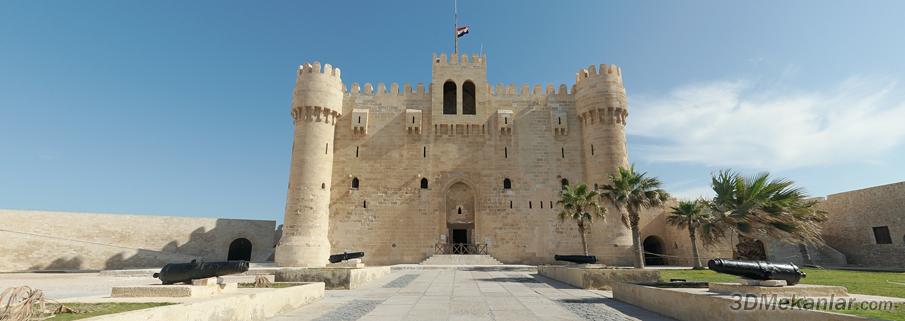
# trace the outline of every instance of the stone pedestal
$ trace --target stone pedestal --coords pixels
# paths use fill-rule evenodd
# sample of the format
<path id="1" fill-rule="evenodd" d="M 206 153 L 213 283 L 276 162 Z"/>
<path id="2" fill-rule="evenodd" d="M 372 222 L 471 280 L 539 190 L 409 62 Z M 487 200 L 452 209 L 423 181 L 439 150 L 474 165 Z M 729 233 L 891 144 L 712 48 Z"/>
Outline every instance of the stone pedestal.
<path id="1" fill-rule="evenodd" d="M 361 261 L 361 259 L 357 258 L 355 259 L 350 259 L 348 260 L 335 263 L 331 263 L 327 265 L 328 268 L 333 267 L 357 268 L 364 268 L 365 266 Z"/>
<path id="2" fill-rule="evenodd" d="M 192 285 L 155 285 L 133 286 L 114 286 L 111 290 L 111 297 L 117 298 L 134 297 L 204 297 L 234 291 L 239 288 L 237 283 L 229 283 L 219 282 L 217 277 L 192 280 Z"/>
<path id="3" fill-rule="evenodd" d="M 830 297 L 828 296 L 843 297 L 848 296 L 847 289 L 841 286 L 828 286 L 822 285 L 800 284 L 789 286 L 771 286 L 751 285 L 735 283 L 721 283 L 713 282 L 709 284 L 709 291 L 722 294 L 737 294 L 770 295 L 808 297 Z"/>

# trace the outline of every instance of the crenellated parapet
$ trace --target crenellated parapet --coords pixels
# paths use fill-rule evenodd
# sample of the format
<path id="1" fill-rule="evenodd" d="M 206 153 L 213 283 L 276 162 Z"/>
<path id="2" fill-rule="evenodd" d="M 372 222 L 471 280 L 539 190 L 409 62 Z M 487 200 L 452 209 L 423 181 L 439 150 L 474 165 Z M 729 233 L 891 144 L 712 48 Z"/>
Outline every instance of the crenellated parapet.
<path id="1" fill-rule="evenodd" d="M 429 97 L 430 93 L 430 87 L 422 83 L 418 83 L 414 88 L 410 83 L 405 83 L 400 87 L 398 83 L 391 83 L 388 89 L 384 83 L 378 83 L 376 88 L 370 83 L 365 83 L 363 87 L 358 83 L 354 82 L 349 89 L 343 86 L 343 90 L 346 95 L 364 95 L 385 96 L 385 95 L 410 97 L 419 98 Z"/>
<path id="2" fill-rule="evenodd" d="M 493 87 L 488 86 L 487 90 L 489 95 L 498 97 L 513 96 L 519 97 L 536 96 L 571 96 L 572 94 L 565 84 L 561 84 L 557 87 L 552 84 L 548 84 L 545 86 L 536 83 L 533 87 L 528 84 L 523 84 L 517 87 L 515 83 L 507 85 L 500 83 Z"/>
<path id="3" fill-rule="evenodd" d="M 473 65 L 486 66 L 486 54 L 482 55 L 474 54 L 469 55 L 465 54 L 458 55 L 454 53 L 448 54 L 448 57 L 446 53 L 442 53 L 438 56 L 435 52 L 433 55 L 433 60 L 434 64 L 439 65 Z"/>
<path id="4" fill-rule="evenodd" d="M 579 71 L 576 76 L 576 86 L 574 91 L 577 112 L 583 124 L 589 125 L 598 124 L 613 124 L 626 125 L 626 119 L 628 114 L 626 93 L 624 87 L 621 74 L 621 69 L 615 65 L 608 65 L 602 64 L 598 66 L 593 65 Z"/>
<path id="5" fill-rule="evenodd" d="M 297 79 L 293 95 L 293 100 L 291 111 L 295 120 L 307 119 L 312 120 L 324 119 L 325 121 L 338 116 L 342 111 L 343 88 L 340 69 L 327 64 L 322 65 L 318 61 L 301 65 L 297 71 Z"/>

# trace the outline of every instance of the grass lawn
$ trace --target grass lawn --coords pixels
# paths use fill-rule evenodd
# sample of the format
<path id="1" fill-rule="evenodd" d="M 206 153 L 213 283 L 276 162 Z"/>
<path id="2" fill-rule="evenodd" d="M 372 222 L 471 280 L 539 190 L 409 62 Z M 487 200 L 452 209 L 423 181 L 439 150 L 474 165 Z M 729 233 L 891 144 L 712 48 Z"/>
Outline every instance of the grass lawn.
<path id="1" fill-rule="evenodd" d="M 97 316 L 116 313 L 168 305 L 173 303 L 87 303 L 68 303 L 64 306 L 70 307 L 82 313 L 66 313 L 58 314 L 47 320 L 58 321 L 77 320 Z M 57 304 L 49 304 L 48 309 L 52 310 L 56 308 Z"/>
<path id="2" fill-rule="evenodd" d="M 806 268 L 802 270 L 808 275 L 800 283 L 807 284 L 843 286 L 851 293 L 905 298 L 905 285 L 889 282 L 905 283 L 905 273 L 853 271 L 840 270 L 812 269 Z M 736 280 L 736 276 L 718 273 L 708 270 L 660 270 L 661 280 L 667 281 L 671 279 L 684 279 L 688 281 L 723 282 L 730 282 Z M 836 311 L 850 314 L 888 320 L 905 321 L 905 304 L 900 304 L 892 311 L 862 310 L 855 309 L 842 311 Z"/>

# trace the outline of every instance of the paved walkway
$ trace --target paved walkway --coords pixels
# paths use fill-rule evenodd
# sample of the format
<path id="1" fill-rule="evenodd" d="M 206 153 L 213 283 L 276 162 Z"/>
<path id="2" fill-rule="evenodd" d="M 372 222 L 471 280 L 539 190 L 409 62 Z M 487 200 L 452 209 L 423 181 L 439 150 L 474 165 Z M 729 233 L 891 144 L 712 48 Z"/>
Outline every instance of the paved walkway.
<path id="1" fill-rule="evenodd" d="M 304 320 L 333 321 L 415 320 L 419 321 L 442 320 L 507 320 L 518 321 L 541 320 L 673 320 L 661 315 L 613 300 L 609 291 L 583 290 L 527 272 L 435 270 L 414 270 L 410 271 L 398 271 L 358 289 L 329 291 L 324 299 L 270 320 L 275 321 Z"/>

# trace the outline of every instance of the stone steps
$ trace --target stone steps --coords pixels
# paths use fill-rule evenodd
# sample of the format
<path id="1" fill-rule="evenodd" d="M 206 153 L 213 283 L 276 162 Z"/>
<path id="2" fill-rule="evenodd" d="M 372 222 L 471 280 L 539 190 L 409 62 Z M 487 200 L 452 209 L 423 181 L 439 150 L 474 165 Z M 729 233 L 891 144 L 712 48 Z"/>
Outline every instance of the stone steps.
<path id="1" fill-rule="evenodd" d="M 428 258 L 419 264 L 424 265 L 479 265 L 483 266 L 502 265 L 502 263 L 489 255 L 459 255 L 437 254 Z"/>

